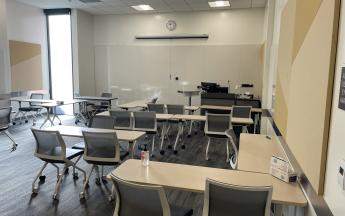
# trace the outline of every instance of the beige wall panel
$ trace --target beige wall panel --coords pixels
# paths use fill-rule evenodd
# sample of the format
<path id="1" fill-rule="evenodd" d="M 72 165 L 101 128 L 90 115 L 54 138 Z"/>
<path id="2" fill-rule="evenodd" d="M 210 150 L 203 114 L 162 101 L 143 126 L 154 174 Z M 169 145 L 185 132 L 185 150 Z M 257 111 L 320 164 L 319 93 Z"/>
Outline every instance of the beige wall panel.
<path id="1" fill-rule="evenodd" d="M 277 76 L 276 93 L 276 98 L 274 108 L 275 112 L 274 117 L 281 132 L 284 136 L 286 134 L 287 114 L 287 105 L 289 97 L 289 86 L 291 70 L 292 61 L 293 61 L 292 57 L 293 45 L 294 27 L 296 0 L 289 0 L 286 5 L 282 13 L 281 18 L 281 23 L 278 54 Z"/>
<path id="2" fill-rule="evenodd" d="M 276 91 L 276 95 L 274 111 L 274 119 L 279 129 L 283 136 L 284 138 L 286 134 L 286 130 L 288 114 L 287 106 L 284 94 L 282 89 L 280 79 L 278 74 L 277 80 Z"/>
<path id="3" fill-rule="evenodd" d="M 15 65 L 21 62 L 25 61 L 34 57 L 38 55 L 41 55 L 41 48 L 40 44 L 36 44 L 23 42 L 10 40 L 9 42 L 10 52 L 10 58 L 11 66 Z"/>
<path id="4" fill-rule="evenodd" d="M 321 4 L 322 0 L 297 0 L 296 3 L 296 9 L 295 28 L 294 33 L 295 33 L 294 37 L 293 58 L 294 59 L 298 53 L 299 50 L 302 45 L 306 35 L 316 15 Z"/>
<path id="5" fill-rule="evenodd" d="M 32 90 L 43 89 L 42 82 L 42 68 L 41 55 L 37 56 L 25 61 L 23 61 L 11 67 L 12 85 L 12 91 L 19 91 Z"/>
<path id="6" fill-rule="evenodd" d="M 334 18 L 335 8 L 339 8 L 339 5 L 334 2 L 338 0 L 328 0 L 323 2 L 297 55 L 293 64 L 290 83 L 290 91 L 288 105 L 289 117 L 287 123 L 287 129 L 286 140 L 295 156 L 314 188 L 319 194 L 323 194 L 324 175 L 329 125 L 330 105 L 332 93 L 335 57 L 335 50 L 333 45 L 336 41 L 334 35 L 337 35 L 337 29 L 338 17 Z"/>

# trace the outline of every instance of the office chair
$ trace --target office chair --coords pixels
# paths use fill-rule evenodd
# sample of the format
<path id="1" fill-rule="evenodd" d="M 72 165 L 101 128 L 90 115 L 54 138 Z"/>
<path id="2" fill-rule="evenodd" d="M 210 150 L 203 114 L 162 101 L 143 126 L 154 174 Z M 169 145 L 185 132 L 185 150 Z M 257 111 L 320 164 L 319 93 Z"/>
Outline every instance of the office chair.
<path id="1" fill-rule="evenodd" d="M 158 132 L 157 131 L 157 126 L 156 113 L 154 112 L 136 111 L 138 112 L 133 112 L 133 130 L 142 131 L 146 132 L 146 134 L 152 136 L 152 145 L 151 156 L 153 157 L 154 155 L 155 139 Z M 134 146 L 133 149 L 135 149 Z"/>
<path id="2" fill-rule="evenodd" d="M 251 111 L 252 107 L 250 106 L 234 106 L 233 105 L 231 114 L 232 118 L 251 118 Z M 240 125 L 244 130 L 247 134 L 248 133 L 248 129 L 247 125 Z"/>
<path id="3" fill-rule="evenodd" d="M 273 190 L 272 186 L 262 186 L 250 187 L 227 184 L 213 180 L 207 178 L 206 182 L 206 186 L 204 198 L 203 216 L 226 216 L 230 215 L 243 216 L 270 216 L 270 211 L 272 195 Z"/>
<path id="4" fill-rule="evenodd" d="M 11 152 L 15 151 L 18 145 L 12 136 L 9 132 L 8 130 L 10 126 L 11 122 L 11 119 L 12 107 L 2 107 L 4 108 L 0 108 L 0 133 L 2 132 L 12 141 L 12 145 Z"/>
<path id="5" fill-rule="evenodd" d="M 114 118 L 115 122 L 115 126 L 114 124 L 115 129 L 131 130 L 132 128 L 132 114 L 130 111 L 116 110 L 110 110 L 109 112 L 110 116 Z"/>
<path id="6" fill-rule="evenodd" d="M 209 147 L 212 139 L 226 139 L 226 153 L 227 155 L 226 162 L 229 162 L 229 148 L 228 139 L 226 135 L 226 131 L 230 129 L 232 130 L 231 120 L 231 116 L 230 115 L 220 114 L 212 114 L 206 113 L 206 120 L 205 127 L 204 131 L 206 136 L 208 137 L 208 141 L 206 151 L 206 160 L 209 160 L 208 155 Z"/>
<path id="7" fill-rule="evenodd" d="M 45 181 L 46 176 L 42 175 L 43 171 L 46 167 L 48 163 L 52 164 L 57 170 L 57 178 L 58 178 L 53 197 L 54 200 L 58 200 L 59 198 L 60 185 L 64 176 L 68 171 L 68 167 L 73 167 L 73 175 L 74 179 L 78 179 L 78 173 L 74 172 L 76 168 L 84 174 L 84 183 L 86 180 L 86 172 L 77 166 L 77 164 L 83 154 L 83 150 L 79 150 L 68 148 L 66 148 L 66 145 L 59 131 L 52 131 L 42 130 L 31 128 L 31 130 L 35 138 L 36 142 L 36 149 L 34 155 L 38 158 L 45 162 L 43 166 L 34 180 L 32 184 L 32 193 L 37 195 L 38 191 L 38 187 L 35 186 L 37 179 L 39 178 L 41 182 Z M 65 164 L 62 172 L 60 175 L 59 167 L 55 164 Z M 74 162 L 71 160 L 76 158 L 78 159 Z"/>
<path id="8" fill-rule="evenodd" d="M 98 104 L 92 103 L 87 103 L 87 107 L 91 107 L 90 116 L 92 116 L 96 115 L 96 114 L 101 112 L 106 111 L 111 108 L 110 105 L 109 101 L 103 101 Z M 109 93 L 103 92 L 100 97 L 110 97 L 108 98 L 112 97 L 112 93 Z"/>
<path id="9" fill-rule="evenodd" d="M 90 121 L 89 127 L 92 128 L 109 129 L 114 129 L 114 120 L 112 117 L 108 116 L 101 116 L 95 115 L 97 116 L 92 117 Z M 73 149 L 80 149 L 84 150 L 85 146 L 85 144 L 83 141 L 72 146 Z"/>
<path id="10" fill-rule="evenodd" d="M 149 103 L 147 104 L 148 108 L 148 111 L 155 112 L 160 114 L 164 114 L 165 112 L 165 106 L 166 105 L 162 104 Z"/>
<path id="11" fill-rule="evenodd" d="M 178 115 L 183 115 L 185 113 L 184 106 L 185 105 L 179 105 L 167 104 L 166 106 L 168 115 L 169 114 Z M 170 123 L 168 128 L 167 131 L 167 137 L 169 134 L 169 130 L 170 132 L 171 125 L 174 125 L 179 123 L 179 120 L 176 120 L 172 119 L 168 121 Z M 182 121 L 182 129 L 179 128 L 178 133 L 182 133 L 182 134 L 179 141 L 182 141 L 182 139 L 184 128 L 185 121 Z M 168 147 L 169 148 L 171 148 L 170 143 Z"/>
<path id="12" fill-rule="evenodd" d="M 43 117 L 41 113 L 42 107 L 38 105 L 42 104 L 38 102 L 30 102 L 28 107 L 19 107 L 19 111 L 18 116 L 21 114 L 20 120 L 21 122 L 22 118 L 25 118 L 25 123 L 28 123 L 29 120 L 27 116 L 28 113 L 31 113 L 33 118 L 33 125 L 35 125 L 37 120 L 38 115 L 41 115 L 39 116 Z M 44 94 L 40 93 L 33 93 L 30 95 L 30 99 L 38 99 L 42 100 L 44 96 Z"/>
<path id="13" fill-rule="evenodd" d="M 88 164 L 92 164 L 91 170 L 87 177 L 86 181 L 84 183 L 83 190 L 80 194 L 80 199 L 85 199 L 86 195 L 86 189 L 93 170 L 96 170 L 97 175 L 96 182 L 97 185 L 100 185 L 100 179 L 99 166 L 115 166 L 121 163 L 121 162 L 128 154 L 128 152 L 123 152 L 125 153 L 120 152 L 120 145 L 117 138 L 116 132 L 105 133 L 93 132 L 89 132 L 83 131 L 83 137 L 85 142 L 84 159 Z M 109 198 L 112 199 L 112 194 Z"/>
<path id="14" fill-rule="evenodd" d="M 111 176 L 115 188 L 116 202 L 115 207 L 114 216 L 174 216 L 189 216 L 193 215 L 193 209 L 186 209 L 170 205 L 168 201 L 164 190 L 162 186 L 155 186 L 138 184 L 129 182 L 113 176 Z"/>
<path id="15" fill-rule="evenodd" d="M 230 130 L 225 131 L 225 134 L 228 138 L 232 146 L 232 148 L 234 152 L 231 156 L 229 160 L 231 168 L 235 170 L 237 169 L 238 161 L 238 151 L 237 138 L 233 129 L 228 129 Z"/>

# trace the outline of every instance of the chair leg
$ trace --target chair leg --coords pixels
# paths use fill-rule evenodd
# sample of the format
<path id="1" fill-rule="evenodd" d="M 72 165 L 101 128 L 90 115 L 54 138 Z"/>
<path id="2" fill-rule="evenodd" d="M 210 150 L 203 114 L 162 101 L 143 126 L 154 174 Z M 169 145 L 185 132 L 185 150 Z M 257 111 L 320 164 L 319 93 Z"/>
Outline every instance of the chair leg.
<path id="1" fill-rule="evenodd" d="M 229 160 L 229 142 L 227 138 L 226 143 L 226 155 L 227 153 L 226 161 L 228 164 Z"/>
<path id="2" fill-rule="evenodd" d="M 156 136 L 155 134 L 152 138 L 152 144 L 151 157 L 155 157 L 154 156 L 155 142 Z"/>
<path id="3" fill-rule="evenodd" d="M 59 193 L 62 180 L 65 174 L 65 172 L 67 169 L 67 165 L 68 167 L 67 163 L 64 167 L 64 168 L 61 175 L 59 175 L 58 181 L 56 185 L 55 190 L 53 195 L 53 199 L 55 200 L 59 200 Z"/>
<path id="4" fill-rule="evenodd" d="M 206 160 L 209 160 L 208 155 L 209 148 L 211 140 L 211 139 L 209 136 L 206 150 Z"/>
<path id="5" fill-rule="evenodd" d="M 12 136 L 9 132 L 10 131 L 6 130 L 4 132 L 7 137 L 12 141 L 12 145 L 11 152 L 15 151 L 16 150 L 18 145 Z"/>
<path id="6" fill-rule="evenodd" d="M 95 167 L 95 169 L 97 176 L 95 181 L 97 185 L 100 185 L 100 175 L 99 168 L 96 164 Z"/>
<path id="7" fill-rule="evenodd" d="M 60 171 L 58 170 L 60 170 L 58 166 L 57 165 L 52 163 L 52 164 L 57 170 L 57 179 L 58 179 L 60 175 Z"/>
<path id="8" fill-rule="evenodd" d="M 43 171 L 46 167 L 48 163 L 49 162 L 45 162 L 44 164 L 38 173 L 34 180 L 32 184 L 32 192 L 33 194 L 37 194 L 38 192 L 38 187 L 35 187 L 37 179 L 41 176 Z"/>
<path id="9" fill-rule="evenodd" d="M 85 199 L 85 195 L 86 189 L 87 188 L 89 184 L 89 180 L 93 171 L 94 170 L 96 165 L 93 165 L 90 172 L 85 181 L 83 186 L 83 190 L 80 194 L 80 199 Z"/>

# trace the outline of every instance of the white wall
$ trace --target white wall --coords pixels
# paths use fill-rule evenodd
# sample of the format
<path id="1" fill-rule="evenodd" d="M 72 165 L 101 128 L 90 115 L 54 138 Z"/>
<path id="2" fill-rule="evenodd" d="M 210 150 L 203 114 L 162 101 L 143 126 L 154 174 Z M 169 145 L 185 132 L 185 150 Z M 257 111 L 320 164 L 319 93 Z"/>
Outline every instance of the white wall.
<path id="1" fill-rule="evenodd" d="M 8 40 L 14 40 L 26 42 L 39 44 L 41 45 L 42 61 L 43 85 L 44 89 L 49 90 L 49 74 L 47 40 L 46 23 L 46 19 L 45 15 L 41 9 L 24 4 L 18 2 L 14 0 L 8 0 L 6 5 L 7 9 L 7 34 Z"/>
<path id="2" fill-rule="evenodd" d="M 119 95 L 122 101 L 126 101 L 159 94 L 161 103 L 186 103 L 187 99 L 176 93 L 183 83 L 194 88 L 202 81 L 214 81 L 226 86 L 229 79 L 232 87 L 243 82 L 251 82 L 255 84 L 254 94 L 261 95 L 262 76 L 261 49 L 263 37 L 264 9 L 253 9 L 249 10 L 232 10 L 224 11 L 163 14 L 117 15 L 95 16 L 94 21 L 96 91 L 97 95 L 104 91 L 112 91 L 115 95 Z M 207 40 L 155 40 L 149 41 L 135 40 L 135 35 L 185 34 L 195 34 L 207 33 L 211 37 Z M 177 28 L 172 34 L 166 29 L 165 24 L 170 19 L 177 21 Z M 169 78 L 180 77 L 180 83 Z M 133 91 L 118 91 L 121 89 Z M 200 103 L 195 98 L 194 103 Z"/>
<path id="3" fill-rule="evenodd" d="M 340 88 L 341 68 L 345 66 L 345 4 L 341 4 L 341 10 L 340 31 L 339 36 L 337 61 L 335 78 L 334 85 L 333 105 L 330 129 L 330 133 L 328 147 L 327 165 L 326 169 L 325 186 L 325 190 L 324 197 L 329 206 L 333 212 L 334 216 L 345 216 L 345 191 L 341 190 L 337 183 L 337 174 L 340 161 L 345 158 L 345 132 L 344 134 L 345 126 L 345 111 L 338 108 L 339 92 Z"/>
<path id="4" fill-rule="evenodd" d="M 94 38 L 93 19 L 92 15 L 82 11 L 78 10 L 73 10 L 72 15 L 72 28 L 74 31 L 72 34 L 75 39 L 71 39 L 74 41 L 74 56 L 73 60 L 74 66 L 74 76 L 75 80 L 78 80 L 78 83 L 74 83 L 75 87 L 75 92 L 79 93 L 82 95 L 95 95 L 95 84 L 96 86 L 95 77 L 95 60 L 94 51 L 95 53 L 94 44 Z M 77 85 L 79 89 L 76 88 L 76 84 Z"/>
<path id="5" fill-rule="evenodd" d="M 6 24 L 7 20 L 6 13 L 6 1 L 4 0 L 0 0 L 0 94 L 3 93 L 8 93 L 10 90 L 10 83 L 9 60 L 9 50 L 7 36 L 7 28 Z"/>

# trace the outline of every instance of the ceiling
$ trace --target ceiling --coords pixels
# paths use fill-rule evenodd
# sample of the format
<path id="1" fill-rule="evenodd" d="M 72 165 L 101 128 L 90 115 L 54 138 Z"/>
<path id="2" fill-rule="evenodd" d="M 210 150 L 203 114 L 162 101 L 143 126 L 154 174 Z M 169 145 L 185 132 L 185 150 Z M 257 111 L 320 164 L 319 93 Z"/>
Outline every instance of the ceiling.
<path id="1" fill-rule="evenodd" d="M 37 7 L 46 9 L 55 8 L 75 8 L 83 10 L 95 15 L 112 14 L 127 14 L 142 13 L 144 12 L 139 12 L 130 7 L 134 5 L 144 4 L 148 4 L 152 6 L 155 10 L 153 12 L 163 13 L 170 12 L 204 11 L 207 10 L 217 10 L 219 9 L 210 8 L 208 4 L 208 0 L 104 0 L 100 0 L 103 2 L 91 3 L 84 3 L 78 0 L 17 0 L 17 1 Z M 231 7 L 228 9 L 237 9 L 252 8 L 265 7 L 267 0 L 230 0 Z M 209 0 L 210 1 L 216 1 L 214 0 Z"/>

